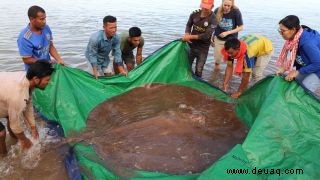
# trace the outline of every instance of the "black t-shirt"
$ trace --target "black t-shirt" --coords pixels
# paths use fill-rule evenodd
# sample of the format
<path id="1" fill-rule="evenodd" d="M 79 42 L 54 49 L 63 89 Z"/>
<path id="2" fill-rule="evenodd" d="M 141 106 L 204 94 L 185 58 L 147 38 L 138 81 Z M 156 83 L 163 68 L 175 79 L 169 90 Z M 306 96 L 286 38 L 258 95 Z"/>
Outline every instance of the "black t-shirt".
<path id="1" fill-rule="evenodd" d="M 223 14 L 221 21 L 219 22 L 214 34 L 219 39 L 225 41 L 230 38 L 238 38 L 238 33 L 231 34 L 223 38 L 217 36 L 223 32 L 232 30 L 239 26 L 243 25 L 243 22 L 241 13 L 239 9 L 233 9 L 227 14 Z M 218 10 L 218 9 L 219 8 L 215 9 L 214 13 L 217 14 Z"/>
<path id="2" fill-rule="evenodd" d="M 199 49 L 204 50 L 208 50 L 210 45 L 210 39 L 213 32 L 217 25 L 216 15 L 212 12 L 209 16 L 205 17 L 201 17 L 201 8 L 197 10 L 193 11 L 190 16 L 186 26 L 185 33 L 189 33 L 193 35 L 197 35 L 199 36 L 199 40 L 192 40 L 190 44 L 189 44 L 191 48 Z"/>

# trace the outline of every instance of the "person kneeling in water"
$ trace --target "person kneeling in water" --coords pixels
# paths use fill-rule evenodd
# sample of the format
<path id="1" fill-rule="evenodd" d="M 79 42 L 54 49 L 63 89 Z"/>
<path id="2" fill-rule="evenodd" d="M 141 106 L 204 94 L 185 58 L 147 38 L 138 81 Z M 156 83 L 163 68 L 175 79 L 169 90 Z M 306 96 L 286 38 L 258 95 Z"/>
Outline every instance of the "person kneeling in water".
<path id="1" fill-rule="evenodd" d="M 39 135 L 36 126 L 33 112 L 32 97 L 32 93 L 35 88 L 39 89 L 44 90 L 50 81 L 51 75 L 54 71 L 54 69 L 51 64 L 47 61 L 43 61 L 41 60 L 31 64 L 27 72 L 23 71 L 19 72 L 0 72 L 0 81 L 2 84 L 2 88 L 0 88 L 0 118 L 7 118 L 8 120 L 7 126 L 9 133 L 13 138 L 17 139 L 20 143 L 22 150 L 28 149 L 33 145 L 29 138 L 26 137 L 22 126 L 22 120 L 26 123 L 27 127 L 31 129 L 31 134 L 34 139 L 38 139 Z M 7 154 L 6 141 L 5 143 L 6 133 L 5 127 L 0 121 L 0 156 L 4 156 Z"/>

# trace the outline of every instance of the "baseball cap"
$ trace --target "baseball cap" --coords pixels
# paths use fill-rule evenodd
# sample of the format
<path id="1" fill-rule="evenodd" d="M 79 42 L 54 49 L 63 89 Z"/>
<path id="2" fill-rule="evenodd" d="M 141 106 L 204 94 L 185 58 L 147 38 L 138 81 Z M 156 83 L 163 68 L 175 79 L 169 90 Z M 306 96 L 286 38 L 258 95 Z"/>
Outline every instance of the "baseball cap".
<path id="1" fill-rule="evenodd" d="M 215 0 L 201 0 L 201 5 L 200 6 L 201 8 L 210 9 L 212 8 L 214 1 Z"/>

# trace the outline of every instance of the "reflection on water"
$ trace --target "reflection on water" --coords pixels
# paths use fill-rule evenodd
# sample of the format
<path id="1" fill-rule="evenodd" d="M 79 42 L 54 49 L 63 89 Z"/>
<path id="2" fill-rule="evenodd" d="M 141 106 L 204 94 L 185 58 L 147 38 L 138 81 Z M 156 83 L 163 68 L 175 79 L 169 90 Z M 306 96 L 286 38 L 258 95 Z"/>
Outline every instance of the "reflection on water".
<path id="1" fill-rule="evenodd" d="M 116 16 L 118 20 L 118 33 L 125 31 L 132 26 L 140 26 L 145 37 L 144 58 L 167 43 L 182 37 L 189 14 L 195 9 L 199 7 L 200 0 L 178 0 L 170 1 L 156 0 L 137 0 L 133 1 L 123 0 L 98 0 L 94 1 L 76 0 L 71 1 L 55 0 L 35 0 L 15 1 L 1 0 L 0 27 L 0 71 L 15 70 L 22 70 L 23 66 L 17 49 L 16 40 L 19 33 L 28 23 L 27 10 L 30 6 L 36 4 L 44 8 L 47 13 L 47 22 L 52 30 L 56 47 L 63 58 L 68 64 L 74 67 L 85 68 L 85 62 L 84 51 L 90 36 L 94 32 L 102 28 L 102 18 L 109 14 Z M 250 0 L 235 1 L 242 13 L 244 21 L 244 29 L 239 36 L 250 33 L 256 33 L 261 34 L 271 39 L 275 47 L 275 56 L 277 56 L 282 45 L 283 41 L 277 31 L 277 26 L 280 19 L 289 14 L 295 14 L 301 17 L 301 23 L 319 30 L 319 20 L 320 12 L 318 9 L 320 2 L 312 0 L 298 1 L 294 3 L 290 0 L 272 0 L 268 1 L 258 0 L 254 1 Z M 209 64 L 213 62 L 212 48 L 210 48 L 210 53 L 208 58 Z M 222 1 L 215 1 L 215 8 L 219 6 Z"/>
<path id="2" fill-rule="evenodd" d="M 140 87 L 120 96 L 111 99 L 99 105 L 89 114 L 87 131 L 90 132 L 82 137 L 87 140 L 89 144 L 93 144 L 100 157 L 106 161 L 113 170 L 119 171 L 123 168 L 156 171 L 178 174 L 195 173 L 203 171 L 231 149 L 236 144 L 241 143 L 246 134 L 247 128 L 236 118 L 233 105 L 218 101 L 208 97 L 197 91 L 184 87 L 169 85 L 157 85 L 153 84 L 145 87 Z"/>
<path id="3" fill-rule="evenodd" d="M 47 14 L 47 23 L 51 28 L 53 33 L 55 45 L 62 57 L 69 66 L 87 70 L 87 64 L 84 54 L 85 49 L 91 34 L 102 28 L 102 18 L 110 14 L 116 16 L 118 20 L 118 33 L 126 31 L 132 26 L 136 26 L 141 27 L 145 41 L 143 56 L 146 57 L 167 43 L 183 36 L 186 23 L 191 12 L 195 9 L 199 7 L 200 0 L 177 0 L 171 1 L 153 0 L 137 0 L 133 1 L 123 0 L 98 0 L 94 1 L 76 0 L 71 1 L 53 0 L 36 0 L 14 1 L 0 0 L 1 11 L 0 16 L 0 71 L 10 71 L 23 70 L 22 62 L 18 52 L 16 42 L 18 34 L 28 24 L 27 9 L 31 6 L 36 4 L 44 8 Z M 318 9 L 320 2 L 312 0 L 298 1 L 294 3 L 290 0 L 281 0 L 283 1 L 274 0 L 267 1 L 259 0 L 255 1 L 249 0 L 236 1 L 236 4 L 241 10 L 244 22 L 244 30 L 239 33 L 239 36 L 253 33 L 257 33 L 265 36 L 272 40 L 275 49 L 273 57 L 269 65 L 264 73 L 265 75 L 274 73 L 276 69 L 274 65 L 275 60 L 279 53 L 283 43 L 283 40 L 277 31 L 279 20 L 285 16 L 291 14 L 299 15 L 301 23 L 315 29 L 320 29 L 319 22 L 320 11 Z M 222 70 L 218 73 L 213 73 L 213 48 L 210 47 L 208 59 L 204 69 L 204 79 L 210 82 L 221 87 L 225 65 L 222 65 Z M 220 6 L 221 1 L 215 1 L 215 8 Z M 237 78 L 233 78 L 235 85 L 240 82 Z M 238 87 L 231 86 L 231 89 Z"/>

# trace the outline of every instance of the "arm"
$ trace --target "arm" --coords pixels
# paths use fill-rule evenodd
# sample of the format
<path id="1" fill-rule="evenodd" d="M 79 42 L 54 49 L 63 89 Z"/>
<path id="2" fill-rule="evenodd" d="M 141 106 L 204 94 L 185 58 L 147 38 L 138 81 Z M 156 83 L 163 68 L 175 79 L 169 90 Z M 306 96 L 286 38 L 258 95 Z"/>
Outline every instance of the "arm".
<path id="1" fill-rule="evenodd" d="M 238 26 L 234 29 L 229 31 L 221 32 L 223 33 L 219 34 L 220 38 L 221 36 L 222 38 L 227 36 L 231 34 L 237 33 L 243 30 L 243 25 L 239 26 Z"/>
<path id="2" fill-rule="evenodd" d="M 50 51 L 49 49 L 50 54 L 59 64 L 64 65 L 64 61 L 62 60 L 55 47 L 52 40 L 51 42 L 50 40 Z"/>
<path id="3" fill-rule="evenodd" d="M 301 67 L 298 71 L 302 74 L 307 74 L 314 73 L 320 71 L 320 50 L 316 44 L 315 45 L 314 41 L 312 41 L 309 43 L 304 45 L 302 48 L 301 52 L 302 58 L 308 58 L 310 63 L 305 66 Z"/>
<path id="4" fill-rule="evenodd" d="M 310 63 L 310 64 L 307 65 L 302 67 L 298 70 L 294 70 L 289 72 L 287 76 L 286 75 L 285 80 L 290 81 L 291 81 L 295 78 L 301 73 L 302 74 L 308 74 L 320 71 L 320 51 L 316 45 L 317 44 L 315 44 L 311 42 L 310 43 L 303 46 L 300 54 L 304 56 L 301 58 L 308 58 Z"/>
<path id="5" fill-rule="evenodd" d="M 36 62 L 38 60 L 32 57 L 22 57 L 23 62 L 26 64 L 32 64 Z"/>
<path id="6" fill-rule="evenodd" d="M 115 40 L 115 43 L 113 45 L 113 52 L 115 64 L 116 64 L 118 69 L 119 73 L 124 75 L 127 76 L 127 72 L 125 70 L 123 66 L 123 63 L 121 57 L 120 42 L 120 40 L 118 36 Z"/>
<path id="7" fill-rule="evenodd" d="M 231 96 L 233 98 L 238 98 L 242 93 L 248 86 L 250 78 L 251 72 L 252 74 L 252 70 L 254 67 L 254 63 L 256 58 L 254 56 L 250 58 L 247 56 L 247 52 L 245 55 L 246 56 L 244 61 L 246 61 L 246 62 L 243 69 L 241 82 L 237 91 L 232 93 Z"/>
<path id="8" fill-rule="evenodd" d="M 18 138 L 18 142 L 19 141 L 21 145 L 21 149 L 24 150 L 24 149 L 28 149 L 33 145 L 31 141 L 25 136 L 24 132 L 20 132 L 22 133 L 15 133 L 15 136 Z"/>
<path id="9" fill-rule="evenodd" d="M 211 27 L 206 28 L 206 31 L 203 33 L 195 35 L 191 35 L 186 33 L 183 38 L 182 40 L 186 42 L 188 42 L 192 40 L 199 40 L 197 39 L 204 40 L 210 40 L 211 37 L 216 27 L 216 25 L 212 24 Z"/>
<path id="10" fill-rule="evenodd" d="M 185 34 L 190 34 L 191 33 L 191 29 L 193 24 L 193 16 L 192 18 L 193 13 L 191 13 L 189 17 L 188 21 L 186 25 L 185 32 Z"/>
<path id="11" fill-rule="evenodd" d="M 191 41 L 189 40 L 193 39 L 197 39 L 198 37 L 198 35 L 190 35 L 192 26 L 193 24 L 193 16 L 192 18 L 193 13 L 191 13 L 189 17 L 188 21 L 186 25 L 185 31 L 185 35 L 182 37 L 182 41 L 191 43 Z"/>
<path id="12" fill-rule="evenodd" d="M 34 115 L 33 111 L 34 112 L 32 103 L 32 99 L 30 98 L 29 97 L 29 102 L 27 104 L 25 111 L 23 113 L 25 121 L 29 127 L 31 131 L 31 134 L 34 139 L 38 139 L 39 137 L 39 135 L 36 127 Z"/>
<path id="13" fill-rule="evenodd" d="M 32 143 L 25 135 L 21 125 L 21 121 L 20 118 L 23 117 L 23 113 L 24 105 L 25 101 L 23 100 L 21 101 L 15 101 L 9 102 L 8 113 L 9 117 L 10 127 L 12 131 L 18 139 L 19 143 L 20 142 L 22 150 L 23 149 L 27 149 L 31 147 L 32 145 Z"/>
<path id="14" fill-rule="evenodd" d="M 142 47 L 138 47 L 137 49 L 136 60 L 137 65 L 140 65 L 142 62 L 142 52 L 143 48 Z"/>
<path id="15" fill-rule="evenodd" d="M 21 56 L 24 63 L 27 64 L 31 64 L 37 61 L 38 60 L 32 57 L 33 46 L 28 40 L 24 38 L 22 34 L 20 34 L 18 39 L 17 42 L 20 56 Z"/>
<path id="16" fill-rule="evenodd" d="M 248 86 L 251 73 L 252 72 L 244 72 L 242 75 L 242 77 L 240 85 L 238 89 L 238 91 L 232 93 L 231 97 L 236 98 L 238 98 L 247 87 Z"/>
<path id="17" fill-rule="evenodd" d="M 239 9 L 235 9 L 235 12 L 236 14 L 234 18 L 236 19 L 234 19 L 235 21 L 235 26 L 236 28 L 229 31 L 224 32 L 218 35 L 223 38 L 231 34 L 237 33 L 243 30 L 243 24 L 242 15 Z"/>
<path id="18" fill-rule="evenodd" d="M 223 90 L 226 91 L 228 90 L 229 82 L 232 77 L 233 69 L 233 62 L 228 60 L 227 62 L 227 66 L 225 72 L 224 82 L 223 86 Z"/>
<path id="19" fill-rule="evenodd" d="M 97 80 L 98 77 L 98 73 L 97 69 L 98 63 L 97 65 L 98 60 L 97 62 L 98 56 L 98 43 L 97 43 L 95 38 L 92 35 L 89 40 L 89 42 L 87 46 L 86 53 L 86 57 L 90 63 L 92 67 L 93 73 L 93 74 Z"/>
<path id="20" fill-rule="evenodd" d="M 199 39 L 199 36 L 197 35 L 191 35 L 186 33 L 182 39 L 182 41 L 191 43 L 191 40 L 195 40 Z"/>
<path id="21" fill-rule="evenodd" d="M 282 74 L 286 71 L 284 67 L 282 65 L 281 68 L 280 66 L 276 72 L 276 75 Z"/>

